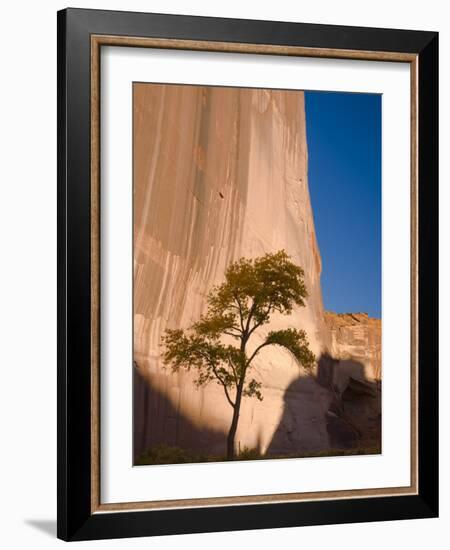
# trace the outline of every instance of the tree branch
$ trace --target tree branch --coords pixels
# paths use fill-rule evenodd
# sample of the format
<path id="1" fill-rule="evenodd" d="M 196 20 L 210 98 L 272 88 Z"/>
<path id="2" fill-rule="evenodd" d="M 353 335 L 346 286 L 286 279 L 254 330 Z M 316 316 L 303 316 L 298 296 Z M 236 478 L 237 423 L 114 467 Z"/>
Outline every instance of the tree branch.
<path id="1" fill-rule="evenodd" d="M 245 329 L 245 332 L 248 333 L 250 327 L 250 323 L 253 316 L 256 308 L 256 304 L 255 300 L 254 300 L 250 309 Z M 248 336 L 250 335 L 249 333 Z"/>
<path id="2" fill-rule="evenodd" d="M 204 358 L 206 362 L 211 368 L 216 378 L 222 386 L 223 386 L 226 397 L 228 401 L 233 408 L 235 407 L 235 403 L 232 400 L 229 394 L 227 386 L 225 382 L 221 377 L 217 370 L 214 362 L 209 358 L 207 354 L 200 352 L 200 353 Z"/>
<path id="3" fill-rule="evenodd" d="M 233 408 L 235 407 L 235 403 L 232 400 L 229 394 L 228 389 L 226 384 L 220 376 L 217 371 L 214 365 L 212 364 L 211 363 L 211 367 L 216 377 L 219 381 L 223 387 L 224 389 L 225 394 L 228 401 Z"/>
<path id="4" fill-rule="evenodd" d="M 273 306 L 272 307 L 272 303 L 271 302 L 264 313 L 264 317 L 263 320 L 257 323 L 255 323 L 248 333 L 248 338 L 252 335 L 254 331 L 264 323 L 264 321 L 270 313 Z"/>
<path id="5" fill-rule="evenodd" d="M 223 334 L 236 338 L 240 338 L 241 336 L 241 332 L 239 331 L 238 333 L 234 333 L 230 331 L 223 330 Z"/>
<path id="6" fill-rule="evenodd" d="M 230 367 L 233 373 L 236 385 L 238 384 L 238 378 L 236 370 L 233 364 L 233 363 L 229 357 L 228 356 L 227 360 Z"/>
<path id="7" fill-rule="evenodd" d="M 258 346 L 254 351 L 253 353 L 247 361 L 245 367 L 247 368 L 250 364 L 251 362 L 263 347 L 265 347 L 272 344 L 270 343 L 272 342 L 264 342 Z"/>
<path id="8" fill-rule="evenodd" d="M 236 301 L 238 308 L 240 320 L 241 327 L 242 333 L 243 333 L 245 329 L 244 328 L 243 314 L 242 307 L 241 303 L 236 293 L 233 293 L 233 296 Z"/>
<path id="9" fill-rule="evenodd" d="M 223 385 L 226 397 L 229 403 L 233 408 L 234 410 L 235 406 L 235 402 L 233 402 L 229 394 L 227 387 L 224 385 Z"/>

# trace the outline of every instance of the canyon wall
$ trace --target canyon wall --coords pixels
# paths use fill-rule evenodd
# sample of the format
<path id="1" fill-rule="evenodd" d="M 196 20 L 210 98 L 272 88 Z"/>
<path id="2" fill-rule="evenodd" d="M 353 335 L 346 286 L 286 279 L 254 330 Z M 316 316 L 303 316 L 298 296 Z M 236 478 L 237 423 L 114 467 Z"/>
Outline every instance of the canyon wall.
<path id="1" fill-rule="evenodd" d="M 372 381 L 381 381 L 381 320 L 369 317 L 366 313 L 350 313 L 338 314 L 331 312 L 325 312 L 325 320 L 327 325 L 331 332 L 331 343 L 330 350 L 333 356 L 340 359 L 343 363 L 346 361 L 355 361 L 360 363 L 363 367 L 361 375 L 364 379 Z"/>
<path id="2" fill-rule="evenodd" d="M 226 266 L 241 257 L 251 258 L 284 249 L 304 271 L 308 297 L 306 307 L 295 309 L 289 317 L 275 317 L 252 341 L 256 348 L 270 329 L 293 327 L 306 329 L 311 348 L 318 358 L 338 347 L 339 331 L 325 320 L 320 287 L 321 259 L 316 239 L 308 187 L 304 96 L 302 92 L 250 89 L 168 85 L 134 84 L 134 350 L 135 380 L 134 403 L 134 441 L 135 457 L 151 445 L 159 442 L 223 454 L 231 417 L 231 409 L 220 387 L 213 383 L 198 390 L 193 383 L 193 375 L 187 372 L 173 374 L 161 363 L 161 336 L 166 328 L 187 328 L 205 311 L 207 294 L 213 285 L 222 282 Z M 255 361 L 256 378 L 262 383 L 264 400 L 244 399 L 236 441 L 240 447 L 257 447 L 262 452 L 316 451 L 330 447 L 330 431 L 327 415 L 335 397 L 326 384 L 320 383 L 316 373 L 312 376 L 303 371 L 288 353 L 280 348 L 269 347 Z M 355 331 L 356 347 L 359 336 Z"/>

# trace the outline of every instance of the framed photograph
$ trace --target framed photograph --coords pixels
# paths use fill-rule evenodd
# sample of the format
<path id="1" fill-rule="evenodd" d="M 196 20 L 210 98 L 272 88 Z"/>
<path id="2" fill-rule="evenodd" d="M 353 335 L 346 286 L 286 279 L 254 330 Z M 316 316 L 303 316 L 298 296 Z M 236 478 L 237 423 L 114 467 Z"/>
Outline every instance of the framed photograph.
<path id="1" fill-rule="evenodd" d="M 433 517 L 438 515 L 438 34 L 429 32 L 75 9 L 58 12 L 58 535 L 64 541 Z"/>

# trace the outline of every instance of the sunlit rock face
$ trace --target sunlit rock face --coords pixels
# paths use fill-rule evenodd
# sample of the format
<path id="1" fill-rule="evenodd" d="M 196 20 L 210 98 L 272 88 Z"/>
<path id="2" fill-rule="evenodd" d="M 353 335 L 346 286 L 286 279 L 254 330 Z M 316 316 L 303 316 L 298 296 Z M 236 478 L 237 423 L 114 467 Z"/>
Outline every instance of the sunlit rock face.
<path id="1" fill-rule="evenodd" d="M 298 308 L 288 317 L 275 317 L 250 343 L 250 350 L 261 342 L 268 330 L 292 327 L 306 329 L 311 348 L 318 358 L 331 344 L 330 330 L 325 323 L 320 284 L 321 261 L 316 239 L 308 187 L 304 97 L 303 92 L 210 87 L 134 84 L 134 356 L 136 372 L 134 402 L 135 456 L 151 445 L 159 442 L 224 454 L 225 438 L 231 419 L 231 409 L 220 387 L 213 383 L 199 390 L 194 386 L 192 373 L 172 374 L 161 362 L 161 336 L 166 328 L 187 328 L 205 311 L 207 293 L 214 284 L 222 282 L 226 266 L 241 257 L 256 257 L 283 249 L 303 268 L 309 296 L 305 308 Z M 261 452 L 294 452 L 299 449 L 313 451 L 327 448 L 329 444 L 326 415 L 332 400 L 331 392 L 304 372 L 289 354 L 278 347 L 265 348 L 254 363 L 256 378 L 262 381 L 264 400 L 244 398 L 236 440 L 238 447 L 258 447 Z"/>
<path id="2" fill-rule="evenodd" d="M 370 381 L 377 381 L 381 380 L 381 320 L 369 317 L 366 313 L 350 313 L 338 314 L 331 312 L 325 312 L 325 321 L 331 332 L 331 352 L 334 357 L 340 359 L 342 364 L 349 361 L 358 362 L 362 367 L 359 377 Z"/>

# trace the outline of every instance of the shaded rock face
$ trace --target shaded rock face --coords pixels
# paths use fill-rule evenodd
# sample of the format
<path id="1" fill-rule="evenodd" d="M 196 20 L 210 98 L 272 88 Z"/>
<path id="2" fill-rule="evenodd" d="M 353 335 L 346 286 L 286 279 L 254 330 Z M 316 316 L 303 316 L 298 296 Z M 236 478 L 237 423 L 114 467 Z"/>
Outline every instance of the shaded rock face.
<path id="1" fill-rule="evenodd" d="M 253 337 L 252 346 L 257 347 L 269 330 L 292 327 L 306 329 L 311 348 L 318 357 L 332 345 L 332 331 L 325 321 L 320 286 L 321 258 L 316 240 L 307 179 L 307 151 L 303 92 L 288 91 L 169 85 L 134 84 L 134 349 L 135 371 L 134 409 L 134 450 L 136 456 L 153 444 L 162 442 L 223 455 L 232 412 L 220 386 L 213 383 L 199 389 L 194 386 L 191 372 L 171 373 L 161 362 L 161 336 L 166 328 L 187 328 L 205 311 L 207 294 L 213 285 L 222 282 L 226 266 L 241 257 L 256 257 L 283 249 L 303 268 L 309 296 L 305 308 L 296 308 L 289 317 L 274 316 L 270 324 Z M 240 448 L 249 447 L 272 453 L 321 450 L 330 447 L 330 435 L 327 426 L 327 414 L 335 394 L 314 375 L 307 375 L 287 352 L 272 346 L 263 350 L 254 363 L 256 378 L 262 382 L 264 401 L 247 398 L 243 400 L 236 441 Z"/>
<path id="2" fill-rule="evenodd" d="M 319 357 L 316 379 L 319 384 L 328 391 L 331 398 L 330 403 L 324 418 L 329 438 L 330 449 L 347 449 L 355 447 L 370 448 L 374 452 L 381 452 L 381 380 L 366 379 L 365 372 L 365 364 L 355 359 L 337 359 L 325 352 Z"/>
<path id="3" fill-rule="evenodd" d="M 362 446 L 377 447 L 381 452 L 381 320 L 372 318 L 364 313 L 350 313 L 338 314 L 325 311 L 325 321 L 331 332 L 330 355 L 323 355 L 319 361 L 318 380 L 326 387 L 331 388 L 335 395 L 332 406 L 326 415 L 331 447 L 341 446 L 345 447 Z"/>

